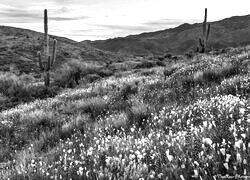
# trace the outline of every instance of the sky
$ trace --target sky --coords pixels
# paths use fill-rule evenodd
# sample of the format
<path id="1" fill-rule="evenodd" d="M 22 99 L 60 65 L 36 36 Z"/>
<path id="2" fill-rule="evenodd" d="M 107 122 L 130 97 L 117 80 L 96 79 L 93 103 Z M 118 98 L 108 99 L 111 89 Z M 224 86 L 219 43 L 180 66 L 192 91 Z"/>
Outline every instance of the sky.
<path id="1" fill-rule="evenodd" d="M 204 8 L 208 8 L 208 21 L 214 21 L 233 16 L 244 15 L 250 14 L 250 0 L 176 0 L 0 0 L 0 25 L 4 25 L 29 29 L 41 32 L 43 32 L 43 10 L 48 8 L 49 26 L 49 33 L 54 35 L 66 37 L 77 41 L 90 40 L 98 40 L 111 38 L 122 37 L 133 34 L 139 34 L 143 32 L 149 32 L 171 28 L 178 26 L 184 23 L 199 23 L 203 21 L 204 15 Z"/>

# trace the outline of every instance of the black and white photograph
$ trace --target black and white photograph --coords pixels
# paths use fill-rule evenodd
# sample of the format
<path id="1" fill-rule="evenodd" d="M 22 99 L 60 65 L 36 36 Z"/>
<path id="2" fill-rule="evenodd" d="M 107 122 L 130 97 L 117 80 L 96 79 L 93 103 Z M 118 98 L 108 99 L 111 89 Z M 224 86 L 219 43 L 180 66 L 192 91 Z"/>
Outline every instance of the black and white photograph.
<path id="1" fill-rule="evenodd" d="M 88 0 L 0 0 L 0 180 L 228 180 L 250 180 L 250 0 Z"/>

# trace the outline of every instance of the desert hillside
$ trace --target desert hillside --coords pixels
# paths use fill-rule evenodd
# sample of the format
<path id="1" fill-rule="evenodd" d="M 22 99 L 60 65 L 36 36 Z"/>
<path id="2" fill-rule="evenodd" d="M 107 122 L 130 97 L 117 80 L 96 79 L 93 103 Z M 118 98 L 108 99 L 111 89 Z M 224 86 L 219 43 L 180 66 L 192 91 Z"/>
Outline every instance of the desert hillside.
<path id="1" fill-rule="evenodd" d="M 218 176 L 235 176 L 239 174 L 250 175 L 250 161 L 249 157 L 250 137 L 250 78 L 249 47 L 244 48 L 228 49 L 228 51 L 220 54 L 199 54 L 190 59 L 183 58 L 164 67 L 155 67 L 144 69 L 128 70 L 119 75 L 107 77 L 74 89 L 64 90 L 54 97 L 42 100 L 37 99 L 30 103 L 19 105 L 0 113 L 0 179 L 120 179 L 212 179 Z"/>
<path id="2" fill-rule="evenodd" d="M 44 34 L 29 30 L 4 26 L 0 26 L 0 180 L 59 180 L 121 180 L 204 180 L 250 178 L 250 32 L 250 16 L 233 17 L 212 23 L 207 23 L 207 9 L 205 9 L 204 24 L 185 24 L 172 29 L 108 40 L 77 42 L 69 39 L 48 34 L 48 12 L 44 9 Z M 63 20 L 76 20 L 80 17 L 54 17 L 52 19 Z M 200 47 L 195 51 L 201 32 Z M 24 12 L 17 11 L 13 16 L 18 16 Z M 60 12 L 68 12 L 64 7 Z"/>
<path id="3" fill-rule="evenodd" d="M 5 26 L 0 26 L 0 70 L 4 71 L 8 71 L 10 66 L 14 66 L 18 68 L 22 72 L 28 73 L 33 72 L 39 72 L 37 51 L 43 51 L 43 39 L 44 41 L 43 33 L 40 33 L 33 31 L 25 29 L 11 27 Z M 117 61 L 126 59 L 109 52 L 102 51 L 88 45 L 84 45 L 72 40 L 62 37 L 50 36 L 50 43 L 52 47 L 53 39 L 54 38 L 58 40 L 58 46 L 56 62 L 57 65 L 55 67 L 69 61 L 74 60 L 78 60 L 84 63 L 96 64 L 100 65 L 104 65 L 109 62 Z"/>

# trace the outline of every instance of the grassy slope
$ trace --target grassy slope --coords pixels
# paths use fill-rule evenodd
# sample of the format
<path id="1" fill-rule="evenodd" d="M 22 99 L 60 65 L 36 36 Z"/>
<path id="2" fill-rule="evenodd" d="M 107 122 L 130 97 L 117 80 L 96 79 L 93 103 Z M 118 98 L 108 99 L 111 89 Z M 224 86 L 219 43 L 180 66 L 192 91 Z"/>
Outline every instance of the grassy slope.
<path id="1" fill-rule="evenodd" d="M 250 84 L 249 61 L 243 50 L 233 50 L 227 54 L 198 56 L 189 61 L 184 60 L 171 65 L 176 71 L 164 80 L 164 68 L 154 68 L 141 72 L 128 72 L 120 77 L 113 76 L 77 89 L 65 91 L 54 98 L 43 100 L 37 100 L 0 113 L 0 160 L 2 164 L 1 178 L 7 177 L 18 178 L 24 177 L 32 179 L 50 178 L 55 179 L 61 176 L 65 179 L 76 179 L 81 177 L 91 179 L 95 177 L 128 177 L 138 179 L 139 177 L 150 178 L 157 177 L 173 179 L 179 179 L 183 176 L 186 180 L 192 176 L 208 179 L 217 174 L 230 174 L 250 175 L 249 138 L 250 140 L 249 103 Z M 234 66 L 238 62 L 246 72 L 236 71 L 227 67 Z"/>

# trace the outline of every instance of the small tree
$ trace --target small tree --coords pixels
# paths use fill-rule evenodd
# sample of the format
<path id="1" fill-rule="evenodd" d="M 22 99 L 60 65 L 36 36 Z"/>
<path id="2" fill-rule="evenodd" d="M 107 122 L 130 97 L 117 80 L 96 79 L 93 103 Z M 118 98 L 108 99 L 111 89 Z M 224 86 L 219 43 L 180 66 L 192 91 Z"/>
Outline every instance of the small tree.
<path id="1" fill-rule="evenodd" d="M 203 25 L 203 34 L 202 38 L 199 38 L 199 43 L 200 49 L 199 47 L 199 52 L 203 53 L 206 52 L 207 44 L 210 32 L 210 24 L 207 25 L 207 8 L 205 8 L 205 15 Z"/>
<path id="2" fill-rule="evenodd" d="M 53 40 L 53 44 L 52 57 L 49 53 L 49 43 L 48 26 L 48 22 L 47 9 L 45 9 L 44 12 L 44 53 L 43 58 L 42 57 L 42 55 L 40 51 L 38 53 L 39 65 L 40 69 L 43 73 L 44 77 L 44 82 L 46 87 L 49 87 L 50 85 L 50 72 L 51 68 L 55 62 L 56 56 L 56 52 L 57 40 L 55 39 Z M 41 59 L 43 59 L 44 58 L 44 60 Z"/>

